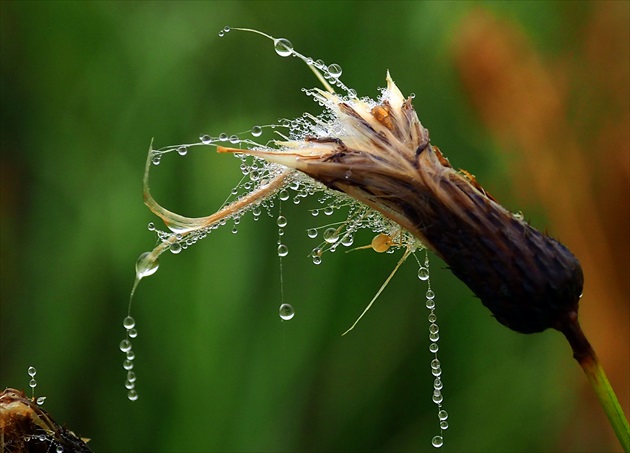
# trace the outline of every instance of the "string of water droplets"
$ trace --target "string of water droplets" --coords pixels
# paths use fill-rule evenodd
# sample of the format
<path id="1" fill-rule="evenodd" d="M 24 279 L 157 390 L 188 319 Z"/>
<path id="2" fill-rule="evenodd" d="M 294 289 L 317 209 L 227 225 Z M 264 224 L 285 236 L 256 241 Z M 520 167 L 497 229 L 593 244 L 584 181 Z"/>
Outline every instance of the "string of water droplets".
<path id="1" fill-rule="evenodd" d="M 35 387 L 37 386 L 37 382 L 35 378 L 37 372 L 35 367 L 29 366 L 27 371 L 30 378 L 29 382 L 29 386 L 31 389 L 31 400 L 36 402 L 37 405 L 43 405 L 45 401 L 46 397 L 45 396 L 41 396 L 36 399 L 35 396 Z"/>
<path id="2" fill-rule="evenodd" d="M 288 222 L 285 216 L 282 215 L 282 203 L 280 203 L 279 214 L 276 221 L 278 228 L 277 252 L 279 259 L 280 283 L 281 303 L 279 309 L 279 315 L 282 321 L 289 321 L 294 317 L 295 313 L 293 306 L 291 304 L 285 303 L 284 298 L 283 264 L 283 258 L 288 255 L 288 247 L 283 243 L 284 229 Z M 288 193 L 286 194 L 282 194 L 281 199 L 284 198 L 288 199 Z"/>
<path id="3" fill-rule="evenodd" d="M 443 399 L 444 401 L 441 363 L 438 356 L 439 327 L 437 323 L 437 316 L 435 312 L 436 303 L 435 298 L 435 293 L 431 290 L 428 252 L 425 251 L 425 259 L 423 264 L 419 263 L 418 276 L 419 279 L 427 282 L 426 300 L 425 304 L 429 312 L 428 318 L 429 324 L 429 351 L 433 354 L 433 358 L 431 362 L 431 372 L 434 377 L 432 401 L 436 405 L 438 410 L 437 414 L 439 423 L 440 434 L 433 437 L 431 442 L 434 447 L 439 448 L 443 446 L 444 442 L 443 434 L 448 427 L 448 414 L 443 405 Z"/>

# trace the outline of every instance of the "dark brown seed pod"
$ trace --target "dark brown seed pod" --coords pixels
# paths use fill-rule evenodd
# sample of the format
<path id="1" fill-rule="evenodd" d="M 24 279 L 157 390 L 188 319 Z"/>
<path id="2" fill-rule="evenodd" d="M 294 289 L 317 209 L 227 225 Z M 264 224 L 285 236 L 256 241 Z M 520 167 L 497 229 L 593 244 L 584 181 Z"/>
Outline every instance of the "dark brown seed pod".
<path id="1" fill-rule="evenodd" d="M 72 432 L 56 423 L 51 416 L 32 400 L 26 397 L 23 391 L 7 388 L 0 395 L 0 439 L 4 453 L 30 452 L 39 453 L 58 452 L 56 451 L 87 453 L 92 452 L 83 439 L 79 438 Z"/>
<path id="2" fill-rule="evenodd" d="M 409 99 L 404 99 L 388 74 L 388 88 L 379 104 L 374 107 L 360 101 L 351 102 L 329 93 L 318 93 L 328 102 L 327 107 L 336 113 L 342 133 L 334 137 L 307 137 L 301 147 L 292 142 L 290 150 L 247 152 L 299 170 L 332 189 L 341 191 L 379 211 L 416 236 L 447 263 L 454 274 L 470 288 L 501 323 L 513 330 L 524 333 L 539 332 L 551 327 L 562 330 L 577 317 L 578 302 L 582 292 L 583 276 L 580 264 L 567 248 L 554 239 L 541 233 L 497 203 L 468 172 L 454 170 L 438 148 L 430 144 L 428 131 L 422 126 Z"/>

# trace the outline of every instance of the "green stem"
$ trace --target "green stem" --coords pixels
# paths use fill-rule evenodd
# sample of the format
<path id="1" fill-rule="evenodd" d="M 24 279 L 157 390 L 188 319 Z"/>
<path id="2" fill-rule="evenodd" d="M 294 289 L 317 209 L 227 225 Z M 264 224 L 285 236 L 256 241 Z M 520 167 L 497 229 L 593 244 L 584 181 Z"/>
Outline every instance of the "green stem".
<path id="1" fill-rule="evenodd" d="M 630 428 L 627 420 L 619 403 L 616 395 L 610 384 L 605 372 L 594 351 L 581 329 L 576 316 L 561 331 L 567 338 L 573 350 L 574 356 L 584 371 L 590 383 L 593 388 L 602 407 L 625 453 L 630 453 Z"/>

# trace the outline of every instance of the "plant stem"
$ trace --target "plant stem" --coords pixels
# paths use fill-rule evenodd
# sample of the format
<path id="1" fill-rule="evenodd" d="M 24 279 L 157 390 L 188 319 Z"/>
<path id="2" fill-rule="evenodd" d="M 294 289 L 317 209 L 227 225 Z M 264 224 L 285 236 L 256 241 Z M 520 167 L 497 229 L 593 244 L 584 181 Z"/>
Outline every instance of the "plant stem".
<path id="1" fill-rule="evenodd" d="M 630 428 L 628 422 L 618 401 L 617 397 L 595 352 L 586 338 L 575 316 L 561 330 L 571 345 L 575 358 L 581 366 L 594 390 L 601 405 L 623 449 L 626 453 L 630 453 Z"/>

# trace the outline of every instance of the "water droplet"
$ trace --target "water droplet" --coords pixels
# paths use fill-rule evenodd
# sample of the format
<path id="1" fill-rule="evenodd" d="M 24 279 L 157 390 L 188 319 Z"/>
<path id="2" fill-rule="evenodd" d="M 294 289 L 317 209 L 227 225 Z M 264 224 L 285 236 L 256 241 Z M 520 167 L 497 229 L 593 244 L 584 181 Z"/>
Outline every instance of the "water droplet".
<path id="1" fill-rule="evenodd" d="M 226 34 L 222 31 L 224 30 L 222 30 L 218 32 L 218 36 L 221 37 L 222 37 Z"/>
<path id="2" fill-rule="evenodd" d="M 439 390 L 440 390 L 443 388 L 443 384 L 440 378 L 438 377 L 436 377 L 434 381 L 434 389 Z M 440 413 L 443 412 L 447 412 L 445 411 L 441 411 L 438 413 L 438 417 L 440 417 Z M 447 416 L 448 418 L 448 415 Z"/>
<path id="3" fill-rule="evenodd" d="M 169 250 L 172 252 L 170 253 L 176 254 L 180 253 L 182 251 L 182 247 L 180 243 L 176 242 L 175 242 L 170 245 Z"/>
<path id="4" fill-rule="evenodd" d="M 440 428 L 443 430 L 447 430 L 449 426 L 448 422 L 446 421 L 441 421 L 440 424 Z"/>
<path id="5" fill-rule="evenodd" d="M 237 135 L 231 135 L 229 138 L 230 143 L 234 144 L 238 144 L 240 141 L 240 140 Z"/>
<path id="6" fill-rule="evenodd" d="M 442 447 L 443 445 L 443 437 L 441 436 L 434 436 L 431 442 L 433 447 L 438 448 Z"/>
<path id="7" fill-rule="evenodd" d="M 319 210 L 317 209 L 313 209 L 311 212 L 312 215 L 314 216 L 318 216 L 319 214 Z"/>
<path id="8" fill-rule="evenodd" d="M 435 342 L 439 341 L 439 333 L 430 333 L 429 336 L 430 341 Z"/>
<path id="9" fill-rule="evenodd" d="M 34 377 L 36 374 L 36 368 L 31 366 L 31 367 L 28 368 L 28 372 L 29 376 Z"/>
<path id="10" fill-rule="evenodd" d="M 433 309 L 435 308 L 435 301 L 431 299 L 427 299 L 425 304 L 427 308 L 432 310 Z"/>
<path id="11" fill-rule="evenodd" d="M 288 200 L 290 196 L 288 191 L 284 189 L 282 189 L 279 194 L 279 199 L 283 201 L 284 201 Z"/>
<path id="12" fill-rule="evenodd" d="M 35 379 L 31 379 L 29 382 L 29 386 L 32 388 L 35 388 L 37 385 L 37 381 Z"/>
<path id="13" fill-rule="evenodd" d="M 135 321 L 133 317 L 129 316 L 126 316 L 123 321 L 123 325 L 126 330 L 129 330 L 135 327 Z"/>
<path id="14" fill-rule="evenodd" d="M 437 377 L 441 375 L 442 373 L 441 367 L 440 369 L 439 367 L 431 370 L 432 374 L 433 375 Z"/>
<path id="15" fill-rule="evenodd" d="M 337 64 L 330 64 L 328 67 L 328 71 L 331 76 L 335 78 L 339 78 L 341 76 L 342 72 L 342 68 Z"/>
<path id="16" fill-rule="evenodd" d="M 153 259 L 151 253 L 152 252 L 143 252 L 139 257 L 136 263 L 136 272 L 137 278 L 141 278 L 152 275 L 158 270 L 159 264 L 158 259 Z"/>
<path id="17" fill-rule="evenodd" d="M 38 397 L 36 401 L 37 405 L 42 405 L 44 404 L 47 397 L 43 396 L 39 397 Z"/>
<path id="18" fill-rule="evenodd" d="M 126 356 L 127 360 L 132 361 L 135 359 L 135 352 L 134 354 L 133 350 L 130 350 L 126 352 Z M 134 330 L 136 329 L 131 329 Z"/>
<path id="19" fill-rule="evenodd" d="M 133 328 L 129 330 L 128 333 L 129 338 L 136 338 L 138 334 L 137 330 L 134 328 Z"/>
<path id="20" fill-rule="evenodd" d="M 228 136 L 226 133 L 221 133 L 219 136 L 219 140 L 225 142 L 223 141 L 227 141 L 229 137 Z"/>
<path id="21" fill-rule="evenodd" d="M 261 136 L 262 132 L 262 128 L 259 126 L 253 126 L 251 130 L 251 132 L 252 136 L 257 137 Z"/>
<path id="22" fill-rule="evenodd" d="M 280 227 L 285 227 L 287 224 L 287 219 L 283 216 L 278 216 L 277 221 L 277 225 Z"/>
<path id="23" fill-rule="evenodd" d="M 442 409 L 438 413 L 438 417 L 440 420 L 444 420 L 448 419 L 448 415 L 447 411 Z"/>
<path id="24" fill-rule="evenodd" d="M 278 230 L 278 234 L 279 236 L 283 236 L 284 234 L 284 230 L 283 228 L 279 228 Z M 280 238 L 278 241 L 278 244 L 280 244 Z"/>
<path id="25" fill-rule="evenodd" d="M 291 320 L 294 316 L 295 312 L 293 307 L 289 304 L 284 304 L 280 305 L 279 311 L 279 315 L 281 319 L 286 321 Z"/>
<path id="26" fill-rule="evenodd" d="M 307 230 L 307 234 L 309 238 L 313 238 L 317 237 L 318 233 L 316 229 L 312 228 Z"/>
<path id="27" fill-rule="evenodd" d="M 432 290 L 428 289 L 426 293 L 426 298 L 429 300 L 433 300 L 435 298 L 435 294 Z"/>
<path id="28" fill-rule="evenodd" d="M 423 281 L 425 281 L 429 279 L 429 269 L 425 267 L 420 267 L 418 270 L 418 278 Z"/>
<path id="29" fill-rule="evenodd" d="M 134 365 L 132 360 L 128 360 L 128 359 L 123 362 L 123 367 L 125 370 L 129 370 L 133 369 Z"/>
<path id="30" fill-rule="evenodd" d="M 136 376 L 134 372 L 132 371 L 128 371 L 127 376 L 127 381 L 132 382 L 132 383 L 136 381 Z"/>
<path id="31" fill-rule="evenodd" d="M 126 380 L 124 385 L 125 385 L 126 388 L 129 389 L 129 390 L 134 388 L 135 387 L 135 383 L 131 382 L 127 380 Z"/>
<path id="32" fill-rule="evenodd" d="M 437 343 L 431 343 L 429 346 L 429 351 L 433 353 L 437 353 L 439 349 L 439 347 Z"/>
<path id="33" fill-rule="evenodd" d="M 130 350 L 132 346 L 130 341 L 127 339 L 123 339 L 120 343 L 119 347 L 122 352 L 126 352 Z"/>
<path id="34" fill-rule="evenodd" d="M 334 211 L 334 208 L 331 206 L 329 206 L 324 209 L 324 214 L 327 215 L 332 215 Z"/>
<path id="35" fill-rule="evenodd" d="M 56 453 L 63 453 L 64 451 L 64 447 L 60 445 L 59 444 L 56 448 Z"/>
<path id="36" fill-rule="evenodd" d="M 435 404 L 441 404 L 443 401 L 443 396 L 439 390 L 435 390 L 433 395 L 432 400 Z"/>
<path id="37" fill-rule="evenodd" d="M 312 259 L 314 264 L 317 265 L 321 264 L 322 260 L 320 256 L 315 255 Z"/>
<path id="38" fill-rule="evenodd" d="M 159 154 L 152 157 L 151 161 L 153 165 L 159 165 L 161 160 L 161 156 Z"/>
<path id="39" fill-rule="evenodd" d="M 274 40 L 274 48 L 277 54 L 283 57 L 286 57 L 291 55 L 293 51 L 293 46 L 290 41 L 284 38 L 279 38 Z"/>
<path id="40" fill-rule="evenodd" d="M 204 144 L 211 144 L 212 142 L 212 138 L 210 135 L 204 134 L 200 136 L 200 141 Z"/>
<path id="41" fill-rule="evenodd" d="M 440 361 L 437 359 L 433 359 L 431 362 L 431 367 L 432 369 L 436 369 L 440 368 Z"/>
<path id="42" fill-rule="evenodd" d="M 328 243 L 332 244 L 336 242 L 339 238 L 338 231 L 334 228 L 329 228 L 324 231 L 323 236 L 324 240 Z"/>
<path id="43" fill-rule="evenodd" d="M 428 318 L 427 318 L 430 323 L 435 323 L 437 319 L 437 317 L 434 312 L 431 312 L 428 316 Z"/>
<path id="44" fill-rule="evenodd" d="M 127 395 L 127 396 L 130 401 L 136 401 L 138 398 L 138 394 L 136 390 L 132 389 L 131 391 L 130 389 Z"/>
<path id="45" fill-rule="evenodd" d="M 439 327 L 437 324 L 433 323 L 434 324 L 431 324 L 429 328 L 429 332 L 432 334 L 437 334 L 439 331 Z"/>
<path id="46" fill-rule="evenodd" d="M 231 29 L 229 26 L 225 26 L 223 29 L 224 33 L 229 33 Z"/>
<path id="47" fill-rule="evenodd" d="M 288 248 L 286 245 L 282 244 L 280 244 L 277 249 L 278 256 L 283 257 L 288 255 Z"/>
<path id="48" fill-rule="evenodd" d="M 235 225 L 232 230 L 231 229 L 232 234 L 236 234 L 238 233 L 238 229 Z"/>
<path id="49" fill-rule="evenodd" d="M 177 150 L 178 154 L 182 156 L 186 155 L 188 151 L 188 148 L 185 146 L 179 146 Z"/>
<path id="50" fill-rule="evenodd" d="M 147 229 L 150 231 L 154 231 L 156 228 L 154 223 L 153 222 L 149 222 L 147 226 Z"/>

